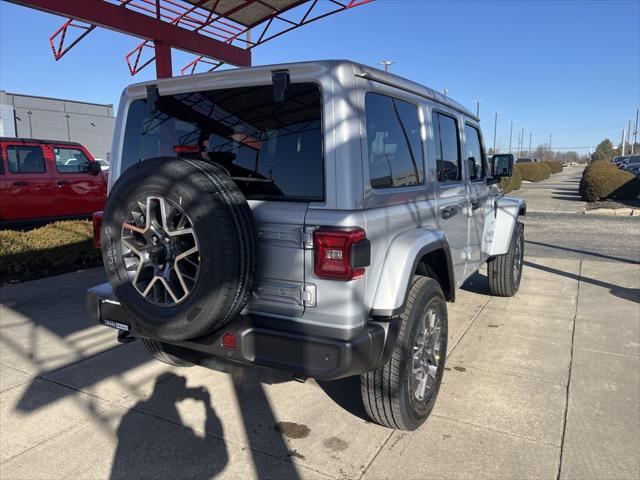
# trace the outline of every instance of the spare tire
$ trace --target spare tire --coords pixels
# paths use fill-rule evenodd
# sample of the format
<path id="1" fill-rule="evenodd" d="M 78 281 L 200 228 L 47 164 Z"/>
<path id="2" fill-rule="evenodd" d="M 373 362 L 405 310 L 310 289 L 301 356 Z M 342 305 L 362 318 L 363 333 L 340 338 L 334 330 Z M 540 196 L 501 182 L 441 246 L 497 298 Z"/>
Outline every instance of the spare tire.
<path id="1" fill-rule="evenodd" d="M 115 183 L 108 197 L 102 224 L 102 253 L 107 276 L 118 299 L 133 318 L 136 330 L 142 335 L 165 340 L 181 340 L 199 337 L 218 329 L 235 317 L 246 304 L 253 288 L 256 264 L 256 226 L 246 199 L 223 168 L 213 163 L 200 160 L 167 157 L 145 160 L 126 170 Z"/>

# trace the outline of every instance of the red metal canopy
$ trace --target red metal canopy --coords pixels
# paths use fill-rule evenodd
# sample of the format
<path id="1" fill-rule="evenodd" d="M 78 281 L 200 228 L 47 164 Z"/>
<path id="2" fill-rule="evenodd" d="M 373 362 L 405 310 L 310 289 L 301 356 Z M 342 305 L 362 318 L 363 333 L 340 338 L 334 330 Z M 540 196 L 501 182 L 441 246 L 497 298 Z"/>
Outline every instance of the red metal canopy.
<path id="1" fill-rule="evenodd" d="M 213 70 L 226 63 L 239 66 L 251 66 L 251 49 L 297 28 L 330 15 L 373 1 L 368 0 L 90 0 L 7 0 L 14 3 L 70 18 L 50 37 L 50 44 L 57 61 L 97 26 L 111 29 L 142 38 L 142 42 L 125 56 L 130 71 L 133 76 L 155 60 L 158 78 L 171 76 L 171 47 L 195 54 L 195 58 L 181 69 L 181 74 L 194 73 L 197 67 L 204 64 Z M 154 48 L 154 56 L 143 60 L 145 50 Z"/>

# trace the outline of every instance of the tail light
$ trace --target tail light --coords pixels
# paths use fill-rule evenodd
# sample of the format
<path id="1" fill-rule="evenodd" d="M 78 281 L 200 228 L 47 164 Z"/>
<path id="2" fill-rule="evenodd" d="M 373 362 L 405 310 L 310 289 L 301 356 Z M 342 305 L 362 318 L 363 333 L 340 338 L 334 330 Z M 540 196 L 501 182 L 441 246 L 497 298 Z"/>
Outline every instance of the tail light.
<path id="1" fill-rule="evenodd" d="M 186 154 L 195 153 L 199 153 L 200 149 L 197 145 L 176 145 L 172 148 L 176 154 L 183 154 L 188 153 Z"/>
<path id="2" fill-rule="evenodd" d="M 366 266 L 370 265 L 370 242 L 366 238 L 366 233 L 363 229 L 336 230 L 320 228 L 313 232 L 315 256 L 314 269 L 316 277 L 346 280 L 350 280 L 364 275 Z"/>
<path id="3" fill-rule="evenodd" d="M 101 227 L 103 215 L 103 211 L 99 211 L 92 214 L 93 238 L 93 243 L 96 249 L 101 249 Z"/>

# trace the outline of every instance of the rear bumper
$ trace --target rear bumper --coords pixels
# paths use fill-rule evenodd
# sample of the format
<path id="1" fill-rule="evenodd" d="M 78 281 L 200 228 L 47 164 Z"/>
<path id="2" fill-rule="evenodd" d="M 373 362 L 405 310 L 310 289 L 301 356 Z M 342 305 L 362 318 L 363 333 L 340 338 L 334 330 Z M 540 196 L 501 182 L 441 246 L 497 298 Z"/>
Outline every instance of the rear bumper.
<path id="1" fill-rule="evenodd" d="M 370 322 L 364 327 L 350 330 L 308 325 L 289 320 L 255 315 L 241 315 L 220 330 L 210 335 L 193 340 L 165 342 L 205 354 L 223 361 L 248 365 L 259 365 L 283 370 L 295 375 L 323 380 L 331 380 L 359 374 L 380 367 L 389 359 L 398 334 L 398 320 L 383 322 Z M 135 322 L 118 301 L 108 283 L 89 289 L 86 295 L 87 307 L 97 321 L 101 324 L 129 332 L 134 336 L 142 336 L 136 331 Z M 223 348 L 222 337 L 234 333 L 236 340 L 235 348 Z"/>

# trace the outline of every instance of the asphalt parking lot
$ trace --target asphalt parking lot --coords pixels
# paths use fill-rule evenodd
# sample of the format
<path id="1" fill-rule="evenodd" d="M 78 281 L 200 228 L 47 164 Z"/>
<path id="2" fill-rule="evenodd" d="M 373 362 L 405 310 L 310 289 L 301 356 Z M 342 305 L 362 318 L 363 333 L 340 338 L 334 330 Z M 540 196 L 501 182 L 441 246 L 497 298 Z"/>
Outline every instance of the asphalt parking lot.
<path id="1" fill-rule="evenodd" d="M 198 367 L 180 370 L 152 360 L 139 342 L 118 345 L 113 330 L 92 324 L 84 308 L 84 289 L 104 280 L 100 268 L 0 288 L 0 479 L 206 478 L 294 479 L 299 478 L 386 478 L 631 479 L 640 477 L 640 268 L 637 258 L 582 254 L 568 251 L 560 257 L 544 249 L 526 256 L 523 282 L 516 298 L 491 298 L 482 270 L 471 279 L 449 307 L 449 352 L 444 380 L 434 412 L 422 429 L 414 432 L 395 432 L 368 422 L 359 399 L 357 378 L 319 384 L 313 381 L 264 384 L 249 370 L 229 375 Z"/>

